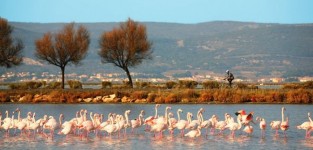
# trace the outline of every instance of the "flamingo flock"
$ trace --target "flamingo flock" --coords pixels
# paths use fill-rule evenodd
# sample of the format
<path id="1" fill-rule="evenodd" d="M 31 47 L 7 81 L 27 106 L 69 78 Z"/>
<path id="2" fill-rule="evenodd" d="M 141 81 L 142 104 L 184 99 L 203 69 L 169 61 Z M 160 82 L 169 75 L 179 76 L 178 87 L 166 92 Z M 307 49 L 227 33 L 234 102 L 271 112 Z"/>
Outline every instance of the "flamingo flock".
<path id="1" fill-rule="evenodd" d="M 94 133 L 95 136 L 100 138 L 105 137 L 112 139 L 113 136 L 120 138 L 137 133 L 140 128 L 145 128 L 145 132 L 150 132 L 154 138 L 160 139 L 164 137 L 164 132 L 168 130 L 169 136 L 174 137 L 174 132 L 176 129 L 179 133 L 176 137 L 194 139 L 199 137 L 202 135 L 206 137 L 210 135 L 216 136 L 225 134 L 225 130 L 229 130 L 230 138 L 235 138 L 237 131 L 241 131 L 250 137 L 253 133 L 254 129 L 253 125 L 259 123 L 259 127 L 261 131 L 261 138 L 265 138 L 265 132 L 267 125 L 265 118 L 261 117 L 257 117 L 254 121 L 254 112 L 246 113 L 245 109 L 235 112 L 234 116 L 228 113 L 225 113 L 224 120 L 220 120 L 218 116 L 214 114 L 208 119 L 203 118 L 204 109 L 200 108 L 195 115 L 190 112 L 186 112 L 186 118 L 184 118 L 182 109 L 176 109 L 177 119 L 174 115 L 175 113 L 171 112 L 172 108 L 170 106 L 166 106 L 164 114 L 160 115 L 157 110 L 161 105 L 156 103 L 155 108 L 155 115 L 145 118 L 145 111 L 141 110 L 136 119 L 129 119 L 129 116 L 132 110 L 126 110 L 123 114 L 109 113 L 105 119 L 103 114 L 90 112 L 84 109 L 77 111 L 75 117 L 65 120 L 64 114 L 60 114 L 56 119 L 54 116 L 45 115 L 36 119 L 36 112 L 27 112 L 25 118 L 21 118 L 21 111 L 18 107 L 10 116 L 8 111 L 5 112 L 5 118 L 0 113 L 0 130 L 4 130 L 4 137 L 15 136 L 23 136 L 25 135 L 31 138 L 35 138 L 38 134 L 44 137 L 53 139 L 56 133 L 60 135 L 64 135 L 66 139 L 70 134 L 82 138 L 89 138 L 90 133 Z M 282 106 L 281 113 L 282 117 L 281 120 L 274 120 L 269 123 L 272 130 L 276 130 L 274 136 L 279 136 L 278 132 L 279 130 L 283 131 L 284 137 L 287 137 L 287 131 L 289 128 L 289 118 L 284 115 L 286 108 Z M 308 120 L 297 126 L 296 128 L 306 130 L 305 138 L 310 138 L 311 131 L 313 130 L 313 122 L 309 112 L 308 115 Z M 131 132 L 127 133 L 127 128 L 131 128 Z M 206 129 L 204 133 L 202 133 L 202 129 Z M 216 129 L 220 132 L 215 133 Z M 18 129 L 19 135 L 16 134 Z"/>

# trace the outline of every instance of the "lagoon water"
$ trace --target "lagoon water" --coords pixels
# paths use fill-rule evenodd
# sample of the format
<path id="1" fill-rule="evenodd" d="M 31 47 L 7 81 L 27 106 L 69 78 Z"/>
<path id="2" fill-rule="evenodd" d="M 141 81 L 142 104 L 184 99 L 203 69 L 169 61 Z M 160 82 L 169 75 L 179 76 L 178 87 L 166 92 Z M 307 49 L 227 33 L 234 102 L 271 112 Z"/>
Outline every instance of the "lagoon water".
<path id="1" fill-rule="evenodd" d="M 259 125 L 253 125 L 254 129 L 253 135 L 249 137 L 239 132 L 236 132 L 236 137 L 232 139 L 229 135 L 229 131 L 225 130 L 224 135 L 210 135 L 206 138 L 203 136 L 193 140 L 186 137 L 181 138 L 176 130 L 174 137 L 169 136 L 167 131 L 164 132 L 164 137 L 159 140 L 155 139 L 152 133 L 144 131 L 144 127 L 142 127 L 134 134 L 130 134 L 129 128 L 127 137 L 119 138 L 115 136 L 111 139 L 107 137 L 99 138 L 92 133 L 88 139 L 81 139 L 71 134 L 67 139 L 64 135 L 55 134 L 55 139 L 48 138 L 48 140 L 39 134 L 35 139 L 24 136 L 13 136 L 11 131 L 10 137 L 4 137 L 4 133 L 1 129 L 0 136 L 0 145 L 1 149 L 164 149 L 224 149 L 313 149 L 313 137 L 304 139 L 305 131 L 296 129 L 296 126 L 308 120 L 307 113 L 309 112 L 313 113 L 313 105 L 265 105 L 261 104 L 253 105 L 247 104 L 241 105 L 228 105 L 180 104 L 176 104 L 172 105 L 162 104 L 159 110 L 159 115 L 164 115 L 165 106 L 171 106 L 175 117 L 177 117 L 176 112 L 178 108 L 183 109 L 183 118 L 185 118 L 187 112 L 191 112 L 195 115 L 197 111 L 201 107 L 205 109 L 204 118 L 207 119 L 214 114 L 218 115 L 222 120 L 225 112 L 230 113 L 234 117 L 234 112 L 244 108 L 247 112 L 254 111 L 255 116 L 265 117 L 267 124 L 266 136 L 263 140 L 260 136 L 260 132 Z M 141 110 L 145 110 L 145 117 L 154 115 L 154 104 L 0 104 L 0 110 L 4 117 L 6 109 L 11 112 L 17 108 L 21 108 L 21 115 L 24 119 L 28 111 L 35 112 L 37 118 L 41 117 L 45 114 L 54 116 L 58 118 L 59 114 L 63 112 L 66 121 L 74 117 L 76 112 L 81 109 L 86 109 L 91 112 L 104 114 L 106 120 L 107 114 L 111 112 L 123 114 L 125 110 L 131 110 L 130 119 L 136 118 Z M 286 107 L 285 115 L 289 117 L 290 128 L 287 132 L 287 137 L 284 138 L 281 131 L 279 137 L 274 136 L 275 131 L 271 130 L 269 126 L 270 121 L 275 120 L 281 120 L 281 106 Z M 205 129 L 202 129 L 202 136 L 205 132 Z"/>

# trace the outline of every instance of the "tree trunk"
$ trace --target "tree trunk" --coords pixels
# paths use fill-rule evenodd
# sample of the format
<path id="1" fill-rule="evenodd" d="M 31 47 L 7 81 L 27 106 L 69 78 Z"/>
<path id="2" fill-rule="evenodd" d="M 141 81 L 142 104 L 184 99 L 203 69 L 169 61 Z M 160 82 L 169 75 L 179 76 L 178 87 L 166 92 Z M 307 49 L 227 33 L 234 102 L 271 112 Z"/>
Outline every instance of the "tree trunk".
<path id="1" fill-rule="evenodd" d="M 65 85 L 64 87 L 65 81 L 64 82 L 65 79 L 64 74 L 65 70 L 65 67 L 61 67 L 62 77 L 62 83 L 61 88 L 64 89 Z"/>
<path id="2" fill-rule="evenodd" d="M 133 87 L 132 79 L 130 73 L 128 69 L 128 67 L 125 67 L 124 69 L 127 75 L 129 81 L 129 85 L 132 89 Z"/>

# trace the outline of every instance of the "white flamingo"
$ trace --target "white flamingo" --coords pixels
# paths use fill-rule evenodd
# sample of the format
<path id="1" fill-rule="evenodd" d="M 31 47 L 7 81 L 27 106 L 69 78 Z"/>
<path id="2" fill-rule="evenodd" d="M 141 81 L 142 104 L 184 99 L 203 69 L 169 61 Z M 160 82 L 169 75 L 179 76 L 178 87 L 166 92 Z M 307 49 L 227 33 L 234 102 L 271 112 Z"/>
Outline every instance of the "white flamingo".
<path id="1" fill-rule="evenodd" d="M 286 136 L 286 132 L 289 128 L 289 121 L 288 116 L 285 121 L 284 118 L 285 120 L 284 115 L 284 111 L 286 110 L 285 107 L 282 107 L 282 121 L 280 127 L 280 128 L 284 133 L 285 138 Z"/>
<path id="2" fill-rule="evenodd" d="M 9 130 L 14 127 L 14 120 L 13 122 L 14 118 L 14 111 L 12 114 L 12 118 L 8 119 L 7 120 L 8 117 L 8 111 L 6 111 L 6 115 L 7 117 L 5 118 L 6 120 L 7 121 L 3 120 L 3 125 L 2 123 L 1 128 L 3 128 L 4 129 L 6 133 L 6 137 L 9 137 Z"/>
<path id="3" fill-rule="evenodd" d="M 156 104 L 155 107 L 155 114 L 156 115 L 152 116 L 147 117 L 144 121 L 145 126 L 146 124 L 146 129 L 144 130 L 148 131 L 148 127 L 155 123 L 155 119 L 159 118 L 158 117 L 158 107 L 160 107 L 160 104 Z"/>
<path id="4" fill-rule="evenodd" d="M 261 137 L 264 138 L 265 136 L 265 132 L 267 124 L 266 126 L 266 120 L 264 118 L 258 117 L 257 116 L 256 120 L 259 121 L 259 126 L 261 130 Z"/>
<path id="5" fill-rule="evenodd" d="M 242 126 L 240 118 L 237 117 L 237 122 L 231 122 L 226 125 L 225 128 L 227 128 L 231 131 L 231 135 L 234 139 L 235 135 L 235 131 L 240 130 Z"/>
<path id="6" fill-rule="evenodd" d="M 192 138 L 193 138 L 193 139 L 197 137 L 201 136 L 201 126 L 198 126 L 197 129 L 191 130 L 183 136 L 187 137 Z"/>
<path id="7" fill-rule="evenodd" d="M 50 130 L 50 135 L 53 140 L 54 136 L 54 131 L 59 128 L 60 128 L 60 127 L 62 124 L 62 120 L 63 114 L 60 114 L 59 119 L 59 124 L 53 116 L 49 116 L 49 120 L 43 125 L 43 128 L 46 129 Z M 48 138 L 47 134 L 46 137 Z"/>
<path id="8" fill-rule="evenodd" d="M 184 135 L 184 131 L 188 124 L 189 115 L 187 113 L 187 120 L 182 120 L 180 116 L 180 113 L 184 112 L 181 110 L 183 109 L 178 109 L 177 112 L 178 119 L 177 123 L 173 125 L 173 127 L 178 129 L 179 130 L 180 130 L 181 137 L 185 136 Z"/>
<path id="9" fill-rule="evenodd" d="M 305 138 L 309 138 L 310 136 L 310 132 L 309 132 L 312 128 L 313 130 L 313 127 L 311 125 L 311 121 L 307 121 L 305 122 L 304 122 L 300 125 L 297 126 L 297 129 L 301 129 L 306 130 Z M 310 113 L 308 113 L 308 117 L 310 120 Z"/>
<path id="10" fill-rule="evenodd" d="M 143 123 L 144 110 L 142 110 L 139 115 L 138 118 L 134 119 L 130 121 L 131 123 L 132 130 L 131 133 L 133 134 L 134 133 L 134 129 L 141 127 Z"/>

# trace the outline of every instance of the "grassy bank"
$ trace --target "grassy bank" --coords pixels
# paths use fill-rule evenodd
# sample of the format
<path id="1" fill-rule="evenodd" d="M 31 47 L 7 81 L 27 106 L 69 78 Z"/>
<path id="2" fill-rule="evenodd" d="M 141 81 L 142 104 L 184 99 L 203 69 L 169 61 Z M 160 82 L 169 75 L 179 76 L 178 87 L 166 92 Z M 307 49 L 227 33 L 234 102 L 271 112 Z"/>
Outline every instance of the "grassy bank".
<path id="1" fill-rule="evenodd" d="M 275 89 L 277 90 L 269 89 L 238 89 L 226 88 L 204 89 L 189 89 L 185 88 L 179 89 L 170 89 L 152 88 L 140 89 L 120 88 L 116 89 L 112 88 L 110 89 L 68 89 L 64 90 L 58 89 L 41 89 L 19 90 L 0 90 L 0 102 L 4 103 L 8 103 L 12 102 L 17 103 L 237 103 L 278 103 L 301 104 L 313 104 L 313 90 L 309 89 Z"/>

